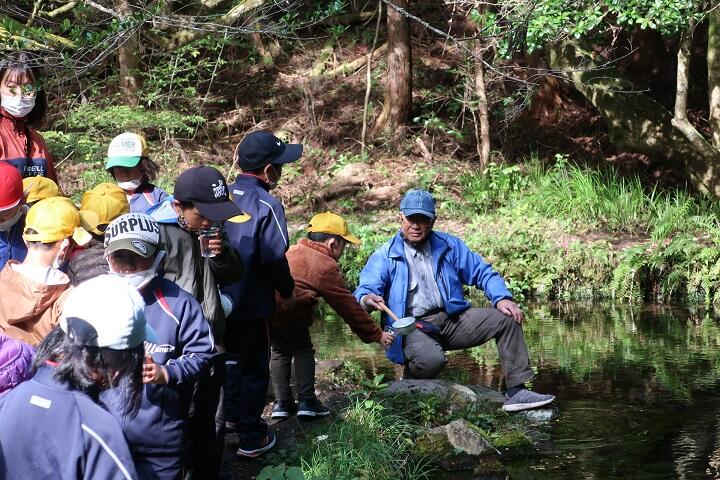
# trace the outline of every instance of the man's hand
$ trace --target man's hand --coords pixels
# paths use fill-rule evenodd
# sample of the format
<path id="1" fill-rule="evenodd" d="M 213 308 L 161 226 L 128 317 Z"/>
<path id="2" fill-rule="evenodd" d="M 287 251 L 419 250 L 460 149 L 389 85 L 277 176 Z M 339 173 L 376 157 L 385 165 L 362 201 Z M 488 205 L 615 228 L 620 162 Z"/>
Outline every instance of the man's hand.
<path id="1" fill-rule="evenodd" d="M 385 348 L 388 348 L 396 338 L 392 332 L 387 332 L 383 331 L 381 337 L 378 341 L 379 344 Z"/>
<path id="2" fill-rule="evenodd" d="M 516 303 L 509 299 L 505 299 L 498 301 L 495 307 L 496 308 L 505 315 L 510 316 L 519 324 L 522 324 L 524 317 L 523 313 L 517 305 Z"/>
<path id="3" fill-rule="evenodd" d="M 280 307 L 284 310 L 289 310 L 293 308 L 296 302 L 296 297 L 294 291 L 293 291 L 290 296 L 291 297 L 285 298 L 281 298 L 280 301 Z"/>
<path id="4" fill-rule="evenodd" d="M 168 374 L 166 369 L 164 366 L 156 364 L 150 355 L 146 354 L 144 363 L 142 376 L 144 384 L 153 384 L 164 385 L 168 383 Z"/>
<path id="5" fill-rule="evenodd" d="M 379 304 L 384 302 L 383 297 L 373 294 L 368 294 L 362 297 L 361 302 L 365 309 L 369 311 L 380 310 Z"/>

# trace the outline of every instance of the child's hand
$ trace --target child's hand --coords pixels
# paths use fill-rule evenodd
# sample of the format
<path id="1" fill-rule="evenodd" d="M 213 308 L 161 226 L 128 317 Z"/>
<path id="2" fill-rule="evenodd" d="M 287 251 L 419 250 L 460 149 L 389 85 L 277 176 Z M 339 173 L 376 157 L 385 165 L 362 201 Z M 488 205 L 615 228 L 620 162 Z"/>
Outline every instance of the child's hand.
<path id="1" fill-rule="evenodd" d="M 391 332 L 387 332 L 383 331 L 380 340 L 377 342 L 385 348 L 388 348 L 393 342 L 395 339 L 395 335 Z"/>
<path id="2" fill-rule="evenodd" d="M 221 255 L 224 249 L 224 244 L 222 238 L 218 233 L 218 237 L 213 239 L 209 240 L 208 244 L 210 249 L 215 256 Z"/>
<path id="3" fill-rule="evenodd" d="M 146 354 L 145 357 L 145 361 L 143 365 L 143 384 L 156 384 L 163 385 L 168 383 L 168 376 L 166 368 L 164 366 L 156 364 L 151 356 Z"/>

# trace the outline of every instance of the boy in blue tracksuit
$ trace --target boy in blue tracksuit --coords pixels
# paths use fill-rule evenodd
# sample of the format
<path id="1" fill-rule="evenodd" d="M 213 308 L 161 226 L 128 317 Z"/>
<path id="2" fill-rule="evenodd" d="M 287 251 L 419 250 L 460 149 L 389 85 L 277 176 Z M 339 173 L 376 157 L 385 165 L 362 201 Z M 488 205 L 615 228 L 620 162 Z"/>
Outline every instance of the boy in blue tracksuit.
<path id="1" fill-rule="evenodd" d="M 25 222 L 25 217 L 28 210 L 24 201 L 22 177 L 16 168 L 5 162 L 0 162 L 0 270 L 4 267 L 8 260 L 12 259 L 22 262 L 27 254 L 27 247 L 22 238 Z"/>
<path id="2" fill-rule="evenodd" d="M 225 416 L 228 426 L 237 428 L 240 439 L 240 447 L 236 453 L 243 457 L 255 457 L 272 448 L 276 439 L 261 417 L 265 402 L 269 379 L 269 323 L 275 311 L 275 290 L 280 294 L 282 307 L 290 308 L 294 302 L 294 284 L 285 255 L 289 245 L 286 221 L 283 206 L 269 192 L 281 178 L 282 165 L 299 159 L 302 154 L 302 145 L 286 144 L 269 132 L 257 131 L 247 135 L 236 149 L 235 159 L 242 172 L 229 188 L 232 200 L 250 218 L 245 223 L 226 225 L 228 239 L 240 256 L 247 271 L 241 281 L 222 290 L 233 299 L 234 308 L 227 321 L 225 339 L 227 350 L 236 357 L 237 364 L 228 363 L 225 396 Z"/>
<path id="3" fill-rule="evenodd" d="M 157 249 L 160 243 L 160 230 L 156 221 L 146 214 L 130 213 L 119 217 L 110 224 L 105 232 L 105 253 L 111 273 L 124 279 L 141 293 L 145 302 L 145 315 L 158 340 L 145 343 L 146 362 L 144 369 L 145 392 L 138 414 L 131 419 L 123 415 L 113 397 L 117 392 L 112 390 L 105 398 L 107 405 L 118 417 L 132 452 L 140 478 L 172 480 L 180 478 L 183 470 L 183 454 L 187 444 L 185 436 L 186 420 L 195 382 L 208 368 L 215 349 L 208 323 L 197 300 L 173 282 L 158 275 L 165 252 Z"/>

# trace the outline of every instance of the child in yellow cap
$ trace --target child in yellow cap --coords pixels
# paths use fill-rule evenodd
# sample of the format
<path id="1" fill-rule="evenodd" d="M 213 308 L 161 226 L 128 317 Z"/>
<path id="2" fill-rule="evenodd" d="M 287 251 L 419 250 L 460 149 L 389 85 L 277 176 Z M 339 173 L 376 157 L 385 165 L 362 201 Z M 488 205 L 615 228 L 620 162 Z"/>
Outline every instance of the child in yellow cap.
<path id="1" fill-rule="evenodd" d="M 290 309 L 277 308 L 271 327 L 271 377 L 275 399 L 271 418 L 286 418 L 296 411 L 298 418 L 310 418 L 326 416 L 330 413 L 318 400 L 315 395 L 314 351 L 309 332 L 320 298 L 324 299 L 343 319 L 364 343 L 376 342 L 384 346 L 389 345 L 393 338 L 391 333 L 383 332 L 346 287 L 338 264 L 347 244 L 359 244 L 360 240 L 349 231 L 347 224 L 341 216 L 331 212 L 326 212 L 314 216 L 310 221 L 307 238 L 300 239 L 296 244 L 290 247 L 286 255 L 292 276 L 295 281 L 295 306 Z M 296 408 L 290 386 L 290 367 L 294 357 L 297 395 L 299 402 Z"/>
<path id="2" fill-rule="evenodd" d="M 63 195 L 56 183 L 51 178 L 36 176 L 34 177 L 27 177 L 23 179 L 23 190 L 26 196 L 25 202 L 29 206 L 31 206 L 38 201 L 47 198 Z"/>
<path id="3" fill-rule="evenodd" d="M 101 183 L 92 189 L 84 192 L 81 202 L 81 210 L 94 212 L 99 220 L 96 227 L 89 231 L 93 239 L 83 248 L 75 251 L 69 261 L 67 273 L 73 286 L 77 285 L 90 278 L 108 273 L 109 269 L 104 257 L 104 233 L 107 226 L 118 217 L 129 212 L 130 208 L 125 192 L 113 183 Z"/>
<path id="4" fill-rule="evenodd" d="M 0 332 L 35 346 L 56 326 L 59 317 L 62 295 L 70 286 L 69 278 L 61 269 L 77 246 L 87 244 L 92 238 L 89 232 L 97 226 L 97 217 L 93 212 L 80 212 L 69 198 L 62 197 L 51 197 L 39 201 L 29 209 L 26 217 L 23 238 L 29 249 L 23 263 L 10 259 L 0 273 L 0 315 Z"/>

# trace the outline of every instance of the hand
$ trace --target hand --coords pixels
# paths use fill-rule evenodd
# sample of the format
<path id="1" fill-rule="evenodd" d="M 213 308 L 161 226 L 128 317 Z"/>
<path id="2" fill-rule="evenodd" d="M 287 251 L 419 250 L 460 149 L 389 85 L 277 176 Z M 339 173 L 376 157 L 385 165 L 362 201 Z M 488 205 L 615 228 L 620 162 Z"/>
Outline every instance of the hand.
<path id="1" fill-rule="evenodd" d="M 143 371 L 142 375 L 144 384 L 153 384 L 164 385 L 168 383 L 168 374 L 166 368 L 163 366 L 155 363 L 153 359 L 150 355 L 146 354 L 144 363 L 143 364 Z"/>
<path id="2" fill-rule="evenodd" d="M 280 307 L 284 310 L 289 310 L 293 308 L 296 302 L 296 297 L 294 291 L 293 291 L 290 296 L 291 297 L 285 298 L 281 298 L 280 301 Z"/>
<path id="3" fill-rule="evenodd" d="M 371 311 L 376 310 L 380 310 L 379 304 L 384 302 L 383 297 L 373 294 L 368 294 L 363 296 L 361 300 L 362 305 L 364 306 L 366 310 Z"/>
<path id="4" fill-rule="evenodd" d="M 378 343 L 387 349 L 393 342 L 395 339 L 395 335 L 391 332 L 387 332 L 383 331 L 381 337 L 378 341 Z"/>
<path id="5" fill-rule="evenodd" d="M 498 301 L 495 307 L 496 308 L 505 315 L 510 316 L 519 324 L 521 325 L 523 321 L 524 317 L 523 313 L 520 309 L 515 302 L 509 299 L 505 299 Z"/>
<path id="6" fill-rule="evenodd" d="M 224 243 L 222 239 L 218 233 L 218 237 L 213 239 L 209 240 L 208 244 L 210 249 L 215 256 L 221 255 L 224 249 Z"/>

